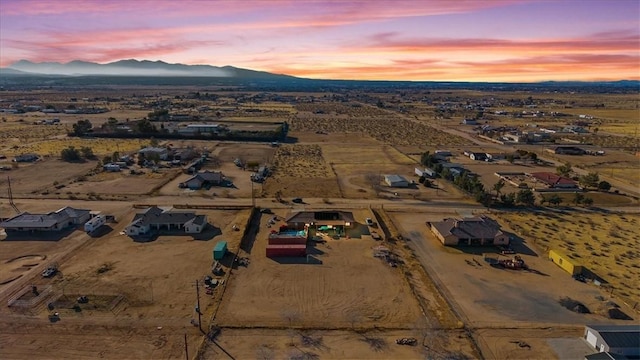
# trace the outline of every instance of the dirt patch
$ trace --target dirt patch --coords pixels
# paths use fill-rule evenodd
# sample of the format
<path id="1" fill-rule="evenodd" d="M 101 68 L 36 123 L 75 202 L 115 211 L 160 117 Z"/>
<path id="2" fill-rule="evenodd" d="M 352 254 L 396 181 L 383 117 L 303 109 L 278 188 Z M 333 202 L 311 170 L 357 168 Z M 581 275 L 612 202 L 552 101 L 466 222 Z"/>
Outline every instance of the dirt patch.
<path id="1" fill-rule="evenodd" d="M 326 244 L 308 248 L 308 252 L 312 258 L 308 264 L 304 257 L 297 261 L 281 262 L 265 257 L 268 231 L 260 231 L 253 245 L 250 256 L 251 264 L 246 268 L 240 268 L 233 273 L 220 310 L 215 321 L 222 326 L 282 326 L 348 328 L 377 327 L 382 328 L 411 326 L 420 315 L 420 310 L 407 285 L 401 278 L 398 270 L 373 257 L 371 247 L 378 244 L 368 236 L 350 239 L 330 240 Z M 371 217 L 370 212 L 354 213 L 356 220 L 362 223 L 365 217 Z M 263 219 L 261 228 L 266 229 L 268 219 Z"/>

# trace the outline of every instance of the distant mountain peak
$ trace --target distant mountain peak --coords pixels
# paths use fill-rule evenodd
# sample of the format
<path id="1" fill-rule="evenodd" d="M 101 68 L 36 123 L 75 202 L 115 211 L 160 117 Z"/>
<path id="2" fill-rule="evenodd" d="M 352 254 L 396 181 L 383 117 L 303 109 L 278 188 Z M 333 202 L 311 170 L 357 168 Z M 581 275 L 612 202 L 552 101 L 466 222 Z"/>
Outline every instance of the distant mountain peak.
<path id="1" fill-rule="evenodd" d="M 28 73 L 50 75 L 85 76 L 90 75 L 113 76 L 143 76 L 166 77 L 229 77 L 250 79 L 255 78 L 265 79 L 270 78 L 294 78 L 289 76 L 238 68 L 230 66 L 220 67 L 208 65 L 189 65 L 177 63 L 169 63 L 159 60 L 154 61 L 148 60 L 125 59 L 105 64 L 76 60 L 64 64 L 57 62 L 32 62 L 28 60 L 19 60 L 8 68 Z"/>

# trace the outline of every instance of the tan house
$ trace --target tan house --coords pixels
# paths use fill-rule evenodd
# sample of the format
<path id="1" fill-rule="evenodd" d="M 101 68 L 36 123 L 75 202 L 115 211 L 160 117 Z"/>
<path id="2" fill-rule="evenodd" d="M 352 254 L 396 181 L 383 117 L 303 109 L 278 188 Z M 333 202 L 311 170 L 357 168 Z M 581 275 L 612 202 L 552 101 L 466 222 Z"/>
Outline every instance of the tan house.
<path id="1" fill-rule="evenodd" d="M 484 216 L 476 217 L 460 219 L 448 218 L 440 222 L 427 222 L 431 230 L 442 243 L 447 246 L 455 246 L 459 245 L 470 246 L 508 245 L 510 240 L 509 236 L 501 230 L 499 225 L 496 221 Z"/>

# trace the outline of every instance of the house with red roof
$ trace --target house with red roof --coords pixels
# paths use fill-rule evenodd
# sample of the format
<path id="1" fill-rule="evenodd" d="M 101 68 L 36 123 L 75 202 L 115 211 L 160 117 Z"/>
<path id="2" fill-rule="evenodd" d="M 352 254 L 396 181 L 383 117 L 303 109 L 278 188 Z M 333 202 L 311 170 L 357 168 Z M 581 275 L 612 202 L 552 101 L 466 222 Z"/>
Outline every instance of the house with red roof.
<path id="1" fill-rule="evenodd" d="M 574 180 L 564 177 L 558 175 L 550 172 L 537 172 L 528 174 L 532 178 L 536 181 L 542 183 L 546 185 L 550 188 L 561 189 L 578 189 L 578 184 Z"/>

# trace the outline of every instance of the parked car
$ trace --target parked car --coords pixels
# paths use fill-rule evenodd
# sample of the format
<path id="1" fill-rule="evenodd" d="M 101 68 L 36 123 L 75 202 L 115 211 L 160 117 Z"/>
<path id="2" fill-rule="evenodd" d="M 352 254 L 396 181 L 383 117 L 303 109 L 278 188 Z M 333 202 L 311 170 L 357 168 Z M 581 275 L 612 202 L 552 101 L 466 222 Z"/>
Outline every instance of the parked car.
<path id="1" fill-rule="evenodd" d="M 514 249 L 513 249 L 509 246 L 502 246 L 498 249 L 500 249 L 501 254 L 506 255 L 510 254 L 514 254 L 516 253 Z"/>
<path id="2" fill-rule="evenodd" d="M 294 203 L 299 203 L 297 204 L 303 203 L 303 202 L 302 198 L 296 197 L 297 198 L 293 198 L 292 201 Z"/>
<path id="3" fill-rule="evenodd" d="M 47 267 L 42 273 L 42 277 L 47 278 L 53 277 L 57 272 L 57 268 L 53 267 Z"/>
<path id="4" fill-rule="evenodd" d="M 366 221 L 366 225 L 370 226 L 374 226 L 375 225 L 374 221 L 370 218 L 366 218 L 365 223 Z"/>

